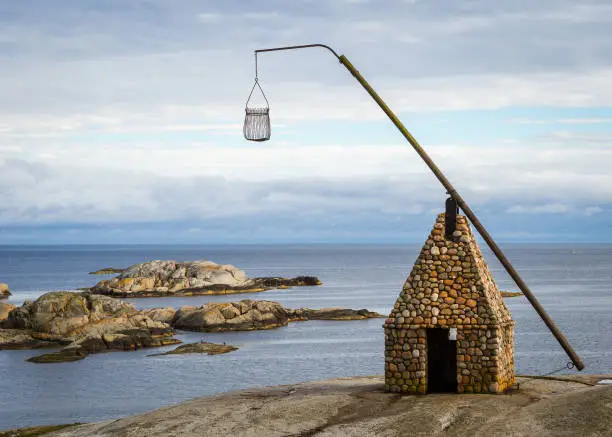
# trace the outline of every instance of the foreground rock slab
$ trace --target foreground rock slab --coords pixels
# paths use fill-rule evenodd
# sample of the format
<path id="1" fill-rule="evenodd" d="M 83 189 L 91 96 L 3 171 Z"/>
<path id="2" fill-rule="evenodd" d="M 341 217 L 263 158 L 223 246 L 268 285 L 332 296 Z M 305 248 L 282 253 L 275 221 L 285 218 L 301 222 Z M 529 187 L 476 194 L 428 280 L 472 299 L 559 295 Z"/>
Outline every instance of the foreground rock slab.
<path id="1" fill-rule="evenodd" d="M 383 376 L 347 378 L 233 392 L 226 394 L 201 398 L 132 417 L 73 427 L 48 435 L 58 437 L 138 435 L 155 436 L 177 435 L 188 437 L 205 435 L 211 437 L 232 435 L 239 436 L 396 436 L 515 437 L 538 436 L 547 437 L 608 436 L 612 427 L 612 417 L 609 406 L 612 402 L 612 387 L 591 385 L 569 381 L 518 378 L 522 389 L 506 395 L 472 395 L 440 394 L 421 396 L 404 396 L 384 392 Z"/>
<path id="2" fill-rule="evenodd" d="M 33 302 L 27 302 L 22 306 L 11 310 L 5 320 L 0 321 L 0 349 L 28 349 L 55 346 L 66 346 L 61 351 L 30 359 L 29 361 L 39 363 L 49 363 L 78 360 L 83 358 L 89 354 L 114 350 L 130 350 L 181 343 L 172 337 L 175 332 L 168 324 L 156 321 L 140 313 L 130 304 L 110 297 L 70 292 L 51 292 L 43 295 Z"/>
<path id="3" fill-rule="evenodd" d="M 174 328 L 184 330 L 210 332 L 259 330 L 272 329 L 285 326 L 290 322 L 313 320 L 360 320 L 370 318 L 383 318 L 383 315 L 363 309 L 359 310 L 336 308 L 330 308 L 315 310 L 306 308 L 296 309 L 286 309 L 278 302 L 258 300 L 242 300 L 238 302 L 224 303 L 211 303 L 198 307 L 181 307 L 174 315 L 170 323 Z"/>
<path id="4" fill-rule="evenodd" d="M 182 262 L 157 260 L 134 265 L 124 270 L 115 278 L 108 280 L 102 280 L 90 289 L 91 293 L 120 297 L 153 297 L 227 294 L 264 291 L 268 289 L 296 286 L 312 286 L 321 284 L 318 278 L 310 276 L 300 276 L 292 279 L 275 277 L 253 278 L 248 278 L 245 272 L 231 265 L 220 265 L 210 261 L 192 261 Z"/>
<path id="5" fill-rule="evenodd" d="M 211 355 L 223 354 L 238 350 L 235 346 L 223 344 L 218 344 L 206 342 L 200 342 L 196 343 L 179 345 L 176 349 L 164 353 L 147 355 L 150 356 L 162 356 L 166 355 L 189 354 L 195 353 Z"/>

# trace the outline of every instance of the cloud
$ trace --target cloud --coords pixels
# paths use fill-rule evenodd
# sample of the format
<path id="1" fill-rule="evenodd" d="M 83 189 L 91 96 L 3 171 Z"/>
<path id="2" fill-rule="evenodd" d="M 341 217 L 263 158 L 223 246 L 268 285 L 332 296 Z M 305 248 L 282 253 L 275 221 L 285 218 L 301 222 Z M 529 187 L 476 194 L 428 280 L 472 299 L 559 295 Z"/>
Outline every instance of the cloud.
<path id="1" fill-rule="evenodd" d="M 367 211 L 380 211 L 384 213 L 419 214 L 443 204 L 444 190 L 412 150 L 405 146 L 357 146 L 323 145 L 319 148 L 294 146 L 223 148 L 208 146 L 171 150 L 164 147 L 120 150 L 109 154 L 104 148 L 88 149 L 76 145 L 69 148 L 53 150 L 41 149 L 38 161 L 9 158 L 0 167 L 0 203 L 3 208 L 1 223 L 87 223 L 155 221 L 284 213 L 302 214 L 304 210 L 349 216 Z M 475 147 L 437 146 L 429 148 L 430 154 L 470 204 L 479 208 L 504 207 L 509 213 L 554 214 L 566 213 L 600 204 L 612 204 L 612 176 L 608 171 L 611 151 L 599 148 L 560 151 L 543 148 L 525 153 L 511 147 L 490 149 Z M 70 157 L 71 165 L 64 164 L 65 156 Z"/>
<path id="2" fill-rule="evenodd" d="M 593 124 L 612 124 L 612 118 L 563 118 L 559 119 L 551 119 L 547 120 L 543 119 L 542 120 L 534 119 L 514 119 L 509 121 L 510 123 L 517 124 L 521 124 L 550 125 L 562 124 L 575 125 L 580 125 L 584 124 L 588 125 Z"/>
<path id="3" fill-rule="evenodd" d="M 241 14 L 241 18 L 248 20 L 261 20 L 265 21 L 270 20 L 275 20 L 279 19 L 283 17 L 283 15 L 276 11 L 270 11 L 268 12 L 252 12 Z"/>
<path id="4" fill-rule="evenodd" d="M 579 133 L 568 131 L 554 131 L 539 137 L 538 140 L 547 142 L 562 144 L 573 144 L 612 145 L 612 132 L 606 133 L 597 133 L 591 134 Z"/>
<path id="5" fill-rule="evenodd" d="M 6 116 L 55 115 L 61 117 L 89 114 L 129 119 L 135 114 L 158 121 L 172 108 L 182 108 L 183 115 L 228 121 L 242 104 L 252 73 L 252 49 L 260 47 L 282 45 L 285 41 L 310 42 L 325 34 L 339 50 L 344 51 L 398 111 L 411 110 L 493 108 L 514 105 L 585 106 L 611 104 L 612 96 L 607 85 L 612 69 L 610 39 L 599 37 L 598 24 L 609 7 L 598 3 L 546 2 L 530 5 L 492 7 L 484 2 L 470 2 L 457 6 L 435 1 L 381 8 L 374 2 L 347 9 L 315 1 L 307 10 L 283 3 L 284 13 L 292 18 L 267 30 L 249 22 L 278 17 L 277 1 L 259 10 L 235 12 L 239 5 L 230 1 L 211 9 L 190 1 L 169 7 L 167 1 L 148 1 L 149 9 L 110 7 L 98 10 L 96 1 L 85 1 L 73 9 L 40 7 L 54 18 L 47 21 L 26 20 L 12 23 L 0 38 L 10 42 L 0 77 L 4 85 L 0 92 Z M 264 85 L 273 93 L 282 118 L 379 118 L 379 112 L 327 53 L 312 51 L 265 54 L 260 58 Z M 202 25 L 221 22 L 225 23 L 223 29 Z M 593 27 L 585 31 L 583 20 L 592 20 Z M 580 23 L 564 18 L 582 16 Z M 410 40 L 410 56 L 403 55 Z M 24 7 L 10 6 L 20 13 Z M 316 113 L 303 108 L 318 107 Z"/>
<path id="6" fill-rule="evenodd" d="M 220 14 L 214 13 L 201 13 L 197 15 L 198 20 L 204 23 L 214 23 L 219 21 L 223 18 Z"/>
<path id="7" fill-rule="evenodd" d="M 604 211 L 601 207 L 597 206 L 590 206 L 584 209 L 584 214 L 587 216 L 598 214 Z"/>
<path id="8" fill-rule="evenodd" d="M 318 49 L 259 55 L 259 78 L 272 104 L 273 141 L 264 145 L 245 145 L 240 138 L 244 104 L 254 76 L 253 49 L 322 41 L 345 53 L 393 109 L 410 124 L 418 116 L 450 119 L 436 125 L 436 141 L 423 134 L 426 149 L 469 201 L 483 210 L 518 212 L 513 217 L 544 214 L 559 216 L 577 214 L 594 220 L 612 203 L 608 116 L 554 112 L 558 109 L 612 107 L 612 36 L 609 4 L 593 1 L 546 0 L 541 2 L 431 1 L 360 2 L 332 1 L 288 2 L 273 0 L 257 6 L 235 1 L 218 2 L 149 0 L 136 2 L 83 0 L 67 7 L 40 0 L 4 4 L 0 32 L 0 187 L 0 222 L 5 226 L 96 225 L 161 221 L 180 223 L 194 218 L 238 224 L 268 214 L 288 230 L 293 216 L 330 215 L 330 222 L 348 220 L 364 229 L 377 213 L 393 224 L 396 217 L 413 220 L 440 205 L 445 193 L 412 150 L 387 133 L 392 130 L 381 111 L 337 61 Z M 460 111 L 477 118 L 492 109 L 536 106 L 549 108 L 552 128 L 526 136 L 521 129 L 548 123 L 543 117 L 509 119 L 518 126 L 516 135 L 493 139 L 489 148 L 467 137 Z M 380 133 L 380 139 L 362 135 L 369 127 Z M 485 116 L 479 131 L 492 130 Z M 185 229 L 206 229 L 200 222 Z"/>
<path id="9" fill-rule="evenodd" d="M 527 207 L 525 206 L 517 205 L 510 207 L 506 212 L 514 214 L 520 213 L 537 214 L 562 214 L 570 211 L 570 207 L 566 205 L 560 204 L 548 204 L 544 205 L 540 205 Z"/>

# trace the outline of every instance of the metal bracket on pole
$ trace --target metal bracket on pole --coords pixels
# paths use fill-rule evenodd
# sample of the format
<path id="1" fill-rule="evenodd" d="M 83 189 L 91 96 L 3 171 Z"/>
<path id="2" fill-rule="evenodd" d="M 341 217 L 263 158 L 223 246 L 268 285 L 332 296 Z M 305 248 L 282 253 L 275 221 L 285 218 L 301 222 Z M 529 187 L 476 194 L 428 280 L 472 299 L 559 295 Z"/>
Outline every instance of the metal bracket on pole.
<path id="1" fill-rule="evenodd" d="M 349 71 L 375 101 L 428 166 L 453 199 L 468 218 L 530 303 L 562 347 L 578 370 L 583 370 L 585 366 L 572 347 L 515 269 L 474 213 L 422 147 L 366 80 L 344 55 L 339 55 L 329 46 L 322 44 L 309 44 L 256 50 L 255 53 L 297 49 L 313 47 L 322 47 L 330 51 Z"/>

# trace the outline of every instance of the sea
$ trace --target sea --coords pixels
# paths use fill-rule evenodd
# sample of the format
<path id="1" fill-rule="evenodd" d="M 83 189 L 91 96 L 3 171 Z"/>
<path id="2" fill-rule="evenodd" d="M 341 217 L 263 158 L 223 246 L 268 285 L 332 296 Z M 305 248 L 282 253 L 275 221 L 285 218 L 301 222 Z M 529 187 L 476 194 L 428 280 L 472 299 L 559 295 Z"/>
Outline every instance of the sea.
<path id="1" fill-rule="evenodd" d="M 36 425 L 99 421 L 133 415 L 198 397 L 241 389 L 349 376 L 383 374 L 384 350 L 383 318 L 357 321 L 316 321 L 293 323 L 286 327 L 265 331 L 215 333 L 179 332 L 178 338 L 186 342 L 208 341 L 228 343 L 239 347 L 239 351 L 217 356 L 198 355 L 148 356 L 174 347 L 92 355 L 79 362 L 55 364 L 32 364 L 24 360 L 43 351 L 0 351 L 0 430 Z M 0 282 L 8 283 L 13 294 L 7 302 L 19 305 L 51 290 L 72 290 L 93 285 L 108 276 L 91 276 L 88 272 L 105 267 L 123 268 L 141 262 L 159 259 L 183 261 L 203 259 L 239 267 L 251 277 L 314 275 L 323 280 L 323 285 L 226 296 L 208 296 L 129 299 L 137 308 L 172 307 L 249 299 L 262 299 L 279 302 L 288 307 L 322 308 L 327 307 L 364 308 L 385 314 L 389 313 L 420 250 L 420 245 L 252 245 L 245 246 L 165 245 L 76 245 L 72 246 L 0 246 Z M 530 245 L 504 244 L 502 249 L 585 363 L 585 373 L 612 373 L 612 245 Z M 515 367 L 518 374 L 542 375 L 555 371 L 560 374 L 577 372 L 567 368 L 568 358 L 524 296 L 505 299 L 515 321 Z M 483 247 L 485 257 L 500 289 L 517 292 L 517 288 L 491 253 Z"/>

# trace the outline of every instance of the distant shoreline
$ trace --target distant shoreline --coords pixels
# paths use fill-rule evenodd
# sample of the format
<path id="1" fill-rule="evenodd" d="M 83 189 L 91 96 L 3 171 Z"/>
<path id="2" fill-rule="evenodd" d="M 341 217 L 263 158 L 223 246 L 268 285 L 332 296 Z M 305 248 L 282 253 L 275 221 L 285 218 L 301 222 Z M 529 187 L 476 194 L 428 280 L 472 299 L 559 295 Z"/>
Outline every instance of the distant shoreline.
<path id="1" fill-rule="evenodd" d="M 218 248 L 229 247 L 233 248 L 238 247 L 310 247 L 331 246 L 340 247 L 344 246 L 348 247 L 357 246 L 369 247 L 374 246 L 391 246 L 395 247 L 402 246 L 416 246 L 421 247 L 424 242 L 415 240 L 410 242 L 321 242 L 314 243 L 310 242 L 248 243 L 167 243 L 163 244 L 145 243 L 87 243 L 43 244 L 39 243 L 35 244 L 30 243 L 0 244 L 0 250 L 7 248 L 23 247 L 38 248 L 77 247 L 81 248 L 88 247 L 195 247 Z M 529 241 L 521 242 L 498 239 L 497 243 L 507 246 L 605 246 L 611 246 L 612 242 L 598 241 L 589 242 L 587 241 Z M 483 248 L 488 247 L 483 242 L 479 241 Z"/>

